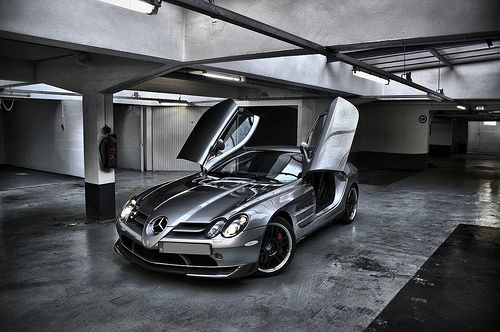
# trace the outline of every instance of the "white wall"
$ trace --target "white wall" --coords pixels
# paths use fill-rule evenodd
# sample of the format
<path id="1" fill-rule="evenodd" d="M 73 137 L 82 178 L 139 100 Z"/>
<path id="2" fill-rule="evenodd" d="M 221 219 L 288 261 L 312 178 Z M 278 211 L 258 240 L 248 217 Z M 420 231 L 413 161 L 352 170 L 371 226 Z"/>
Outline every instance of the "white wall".
<path id="1" fill-rule="evenodd" d="M 500 75 L 498 74 L 500 70 L 500 60 L 490 61 L 457 65 L 450 69 L 446 67 L 441 68 L 439 72 L 436 68 L 424 70 L 416 70 L 412 71 L 412 80 L 414 82 L 433 89 L 437 87 L 438 78 L 440 81 L 440 88 L 443 88 L 446 95 L 453 98 L 460 99 L 500 99 Z M 414 89 L 404 85 L 391 82 L 391 84 L 382 86 L 384 87 L 383 94 L 387 95 L 422 94 Z M 480 101 L 481 105 L 487 102 Z"/>
<path id="2" fill-rule="evenodd" d="M 372 104 L 356 105 L 360 113 L 360 117 L 355 137 L 351 151 L 356 152 L 360 151 L 392 153 L 411 154 L 424 154 L 428 152 L 428 136 L 429 122 L 423 124 L 418 121 L 420 115 L 425 115 L 429 119 L 429 110 L 431 106 L 427 104 L 393 103 L 378 103 Z M 305 139 L 312 125 L 317 117 L 328 110 L 332 100 L 303 100 L 300 108 L 298 136 L 301 140 Z"/>
<path id="3" fill-rule="evenodd" d="M 89 51 L 97 50 L 104 53 L 123 54 L 138 58 L 165 58 L 182 59 L 184 48 L 184 14 L 181 8 L 164 2 L 157 15 L 147 15 L 98 1 L 44 0 L 32 1 L 0 1 L 0 33 L 11 36 L 30 36 L 30 41 L 40 40 L 44 43 L 56 43 L 60 46 L 68 45 L 70 49 Z"/>
<path id="4" fill-rule="evenodd" d="M 118 159 L 118 167 L 128 169 L 141 170 L 142 153 L 141 150 L 141 136 L 142 132 L 141 127 L 141 118 L 142 106 L 116 105 L 114 107 L 114 131 L 117 135 Z"/>
<path id="5" fill-rule="evenodd" d="M 376 104 L 368 104 L 359 106 L 360 118 L 352 151 L 362 151 L 407 154 L 426 154 L 428 151 L 428 130 L 429 122 L 423 123 L 418 122 L 419 116 L 424 115 L 429 117 L 429 109 L 428 105 L 392 103 L 378 103 Z"/>
<path id="6" fill-rule="evenodd" d="M 299 140 L 298 144 L 306 140 L 307 136 L 313 125 L 318 116 L 327 112 L 333 100 L 303 100 L 301 109 L 299 107 L 299 131 L 297 136 Z"/>
<path id="7" fill-rule="evenodd" d="M 12 165 L 51 172 L 82 177 L 84 176 L 83 133 L 82 102 L 76 101 L 18 100 L 12 111 L 4 114 L 5 144 L 5 163 Z"/>

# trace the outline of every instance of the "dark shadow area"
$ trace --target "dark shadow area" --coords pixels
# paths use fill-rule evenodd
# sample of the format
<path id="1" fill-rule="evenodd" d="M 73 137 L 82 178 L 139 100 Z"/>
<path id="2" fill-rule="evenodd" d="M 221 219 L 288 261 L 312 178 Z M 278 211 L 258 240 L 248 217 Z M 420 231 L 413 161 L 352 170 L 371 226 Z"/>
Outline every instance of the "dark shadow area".
<path id="1" fill-rule="evenodd" d="M 396 182 L 415 175 L 419 173 L 419 171 L 403 170 L 395 169 L 373 168 L 359 168 L 359 183 L 364 184 L 380 186 L 386 186 Z"/>
<path id="2" fill-rule="evenodd" d="M 420 171 L 425 170 L 427 163 L 428 155 L 427 153 L 419 154 L 393 153 L 366 151 L 351 151 L 348 160 L 359 168 L 379 168 L 386 169 L 405 170 Z"/>
<path id="3" fill-rule="evenodd" d="M 500 331 L 500 317 L 497 312 L 500 307 L 500 229 L 496 228 L 459 224 L 448 238 L 424 264 L 411 280 L 407 283 L 369 326 L 365 331 Z"/>
<path id="4" fill-rule="evenodd" d="M 285 145 L 296 146 L 297 142 L 297 107 L 277 106 L 273 106 L 271 107 L 251 107 L 245 108 L 247 111 L 260 117 L 260 121 L 254 134 L 247 144 L 247 146 L 274 145 Z"/>
<path id="5" fill-rule="evenodd" d="M 335 197 L 335 191 L 336 187 L 335 182 L 335 172 L 329 172 L 323 171 L 321 172 L 313 172 L 307 175 L 307 181 L 312 185 L 315 191 L 316 199 L 316 213 L 320 212 L 328 206 L 334 201 Z"/>

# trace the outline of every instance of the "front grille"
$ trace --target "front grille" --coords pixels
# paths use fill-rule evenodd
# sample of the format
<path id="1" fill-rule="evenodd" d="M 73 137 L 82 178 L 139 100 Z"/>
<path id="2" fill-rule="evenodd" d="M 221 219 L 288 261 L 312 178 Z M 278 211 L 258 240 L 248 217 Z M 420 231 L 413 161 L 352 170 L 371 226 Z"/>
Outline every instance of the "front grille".
<path id="1" fill-rule="evenodd" d="M 137 210 L 137 212 L 133 219 L 134 219 L 134 221 L 142 225 L 144 225 L 146 223 L 148 216 L 148 215 L 143 212 L 139 210 Z"/>
<path id="2" fill-rule="evenodd" d="M 183 222 L 179 224 L 173 229 L 173 232 L 184 233 L 190 233 L 194 234 L 201 233 L 205 233 L 207 230 L 208 225 L 209 227 L 209 223 L 197 222 Z"/>
<path id="3" fill-rule="evenodd" d="M 127 222 L 136 232 L 141 233 L 145 223 L 148 217 L 148 215 L 138 210 L 134 216 L 129 218 Z"/>
<path id="4" fill-rule="evenodd" d="M 156 249 L 148 249 L 136 242 L 126 236 L 122 235 L 121 240 L 122 245 L 135 254 L 140 257 L 148 261 L 153 263 L 170 264 L 190 266 L 190 265 L 197 266 L 218 266 L 215 260 L 209 256 L 203 255 L 194 255 L 182 254 L 184 255 L 177 254 L 161 253 Z"/>
<path id="5" fill-rule="evenodd" d="M 183 255 L 188 261 L 190 265 L 199 266 L 217 266 L 217 263 L 210 256 L 202 255 Z"/>
<path id="6" fill-rule="evenodd" d="M 134 242 L 134 247 L 133 251 L 138 255 L 143 258 L 151 262 L 154 262 L 168 264 L 182 265 L 186 265 L 185 261 L 181 256 L 177 254 L 159 253 L 157 249 L 155 250 L 148 249 Z"/>

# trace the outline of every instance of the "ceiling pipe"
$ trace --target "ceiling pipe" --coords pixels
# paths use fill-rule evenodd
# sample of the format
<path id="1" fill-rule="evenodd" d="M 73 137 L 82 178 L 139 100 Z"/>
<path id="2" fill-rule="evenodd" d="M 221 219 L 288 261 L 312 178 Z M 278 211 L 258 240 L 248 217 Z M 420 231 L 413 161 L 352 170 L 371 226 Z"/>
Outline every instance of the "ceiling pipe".
<path id="1" fill-rule="evenodd" d="M 433 90 L 400 77 L 337 51 L 331 49 L 301 37 L 248 17 L 202 0 L 163 0 L 166 2 L 212 17 L 267 36 L 300 47 L 313 53 L 321 54 L 329 58 L 333 58 L 337 60 L 363 69 L 371 73 L 377 74 L 384 77 L 405 85 L 427 93 L 431 95 L 435 95 L 445 100 L 453 102 L 454 100 Z"/>
<path id="2" fill-rule="evenodd" d="M 452 70 L 453 70 L 453 66 L 451 62 L 442 54 L 437 50 L 433 48 L 427 48 L 428 52 L 432 54 L 435 57 L 442 62 L 448 67 Z"/>

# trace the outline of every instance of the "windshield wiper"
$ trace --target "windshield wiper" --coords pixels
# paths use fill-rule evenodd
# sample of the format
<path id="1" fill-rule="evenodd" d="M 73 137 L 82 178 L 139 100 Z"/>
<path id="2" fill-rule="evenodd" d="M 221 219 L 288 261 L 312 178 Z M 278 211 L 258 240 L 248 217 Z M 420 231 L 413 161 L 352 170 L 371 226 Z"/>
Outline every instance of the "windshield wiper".
<path id="1" fill-rule="evenodd" d="M 228 177 L 245 178 L 249 178 L 262 181 L 263 180 L 276 183 L 280 183 L 281 184 L 282 182 L 274 178 L 268 177 L 267 176 L 248 173 L 232 172 L 225 172 L 216 171 L 208 173 L 209 175 L 218 177 L 223 178 Z"/>
<path id="2" fill-rule="evenodd" d="M 254 178 L 254 175 L 252 174 L 247 173 L 229 172 L 214 171 L 214 172 L 207 173 L 210 175 L 222 178 L 227 177 L 246 178 Z"/>
<path id="3" fill-rule="evenodd" d="M 281 184 L 282 182 L 274 178 L 266 176 L 260 175 L 253 175 L 253 178 L 257 180 L 265 180 L 267 181 Z"/>
<path id="4" fill-rule="evenodd" d="M 231 174 L 232 173 L 217 171 L 213 171 L 206 173 L 211 176 L 219 177 L 223 177 L 229 175 L 227 174 Z"/>

